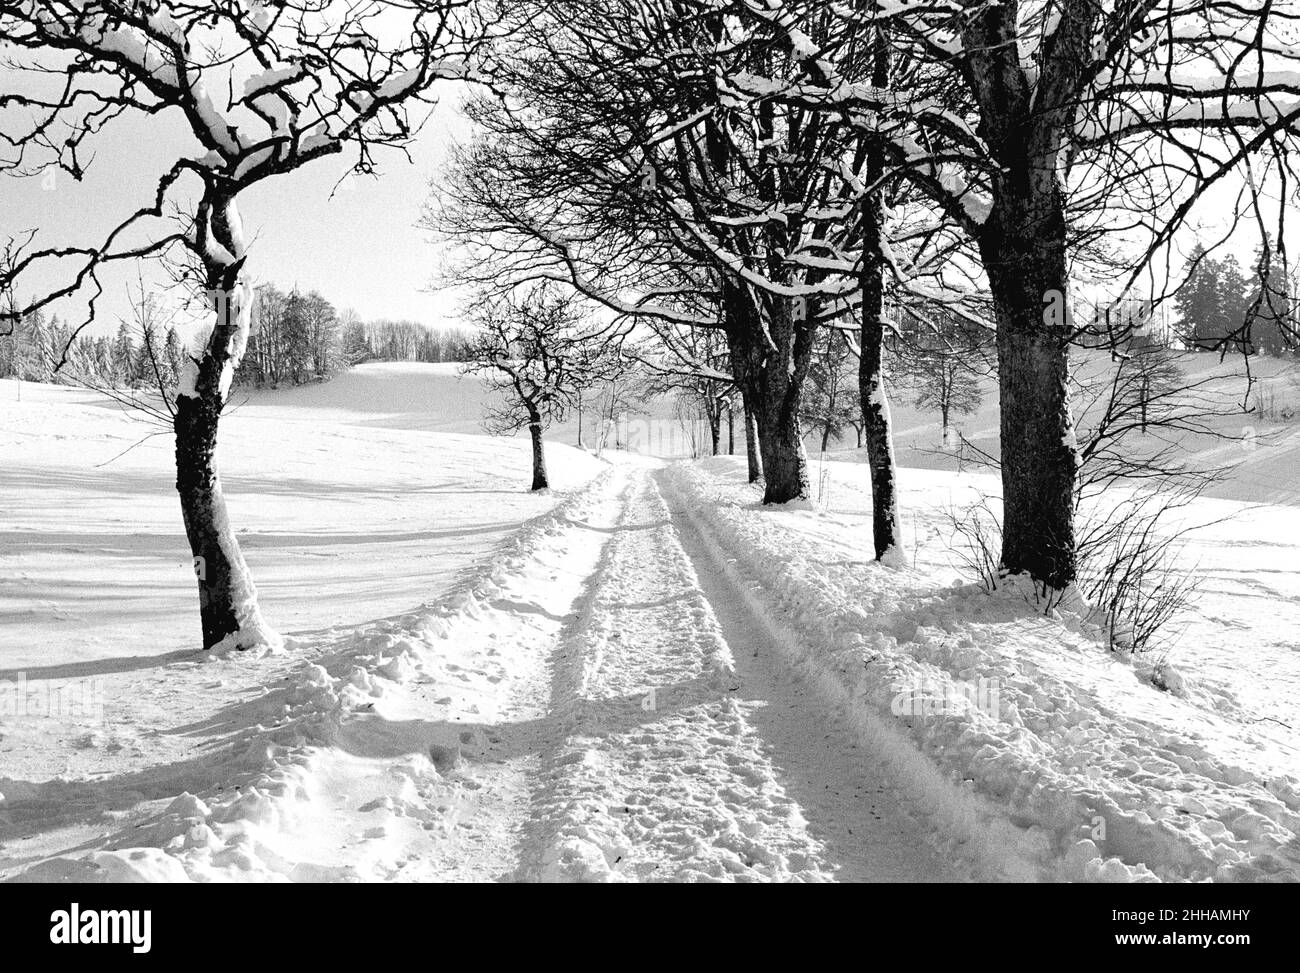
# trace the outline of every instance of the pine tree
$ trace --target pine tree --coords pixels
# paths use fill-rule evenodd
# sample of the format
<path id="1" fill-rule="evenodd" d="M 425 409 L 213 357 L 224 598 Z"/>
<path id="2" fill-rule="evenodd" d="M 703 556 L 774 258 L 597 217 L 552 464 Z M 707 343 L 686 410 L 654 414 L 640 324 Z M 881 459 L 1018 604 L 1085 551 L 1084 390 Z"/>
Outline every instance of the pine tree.
<path id="1" fill-rule="evenodd" d="M 1239 352 L 1256 353 L 1258 341 L 1253 328 L 1248 339 L 1246 331 L 1246 319 L 1251 300 L 1248 295 L 1250 287 L 1235 257 L 1227 255 L 1218 260 L 1209 257 L 1204 247 L 1198 244 L 1189 259 L 1187 281 L 1177 295 L 1176 303 L 1182 319 L 1184 341 L 1192 348 L 1198 350 L 1221 350 L 1225 348 Z"/>
<path id="2" fill-rule="evenodd" d="M 1215 321 L 1217 264 L 1207 256 L 1207 251 L 1203 245 L 1198 244 L 1188 259 L 1186 280 L 1176 296 L 1176 304 L 1182 320 L 1183 340 L 1192 349 L 1208 350 L 1214 346 L 1213 326 Z"/>
<path id="3" fill-rule="evenodd" d="M 62 384 L 67 384 L 75 381 L 70 371 L 62 368 L 57 372 L 53 370 L 63 359 L 66 351 L 69 362 L 73 363 L 73 371 L 79 358 L 77 344 L 72 327 L 55 316 L 51 321 L 44 335 L 43 344 L 40 348 L 40 354 L 45 366 L 45 370 L 48 380 Z"/>
<path id="4" fill-rule="evenodd" d="M 119 327 L 112 351 L 112 385 L 129 387 L 133 385 L 136 377 L 135 372 L 135 348 L 129 325 L 124 320 Z"/>
<path id="5" fill-rule="evenodd" d="M 1294 313 L 1279 259 L 1270 253 L 1267 245 L 1262 245 L 1257 252 L 1246 311 L 1248 319 L 1250 339 L 1258 352 L 1275 355 L 1290 353 L 1296 335 Z"/>
<path id="6" fill-rule="evenodd" d="M 163 378 L 162 371 L 160 343 L 156 333 L 156 327 L 151 317 L 146 317 L 141 326 L 141 342 L 134 351 L 132 361 L 132 377 L 134 383 L 142 383 L 151 387 L 156 385 Z"/>
<path id="7" fill-rule="evenodd" d="M 114 378 L 114 343 L 109 337 L 102 335 L 96 338 L 94 342 L 94 374 L 102 383 L 111 384 Z"/>
<path id="8" fill-rule="evenodd" d="M 45 382 L 50 380 L 53 361 L 50 357 L 51 341 L 50 330 L 43 315 L 38 312 L 28 317 L 25 340 L 20 343 L 20 353 L 23 358 L 22 372 L 25 378 L 32 381 Z"/>
<path id="9" fill-rule="evenodd" d="M 165 365 L 170 383 L 169 387 L 175 386 L 178 382 L 183 368 L 183 349 L 178 335 L 174 327 L 168 327 L 165 335 L 162 353 L 162 361 Z"/>
<path id="10" fill-rule="evenodd" d="M 1215 283 L 1215 310 L 1212 327 L 1212 334 L 1216 341 L 1215 347 L 1222 347 L 1225 341 L 1232 350 L 1253 355 L 1257 350 L 1245 331 L 1245 327 L 1249 302 L 1247 297 L 1248 283 L 1235 257 L 1227 256 L 1217 264 L 1217 277 Z"/>

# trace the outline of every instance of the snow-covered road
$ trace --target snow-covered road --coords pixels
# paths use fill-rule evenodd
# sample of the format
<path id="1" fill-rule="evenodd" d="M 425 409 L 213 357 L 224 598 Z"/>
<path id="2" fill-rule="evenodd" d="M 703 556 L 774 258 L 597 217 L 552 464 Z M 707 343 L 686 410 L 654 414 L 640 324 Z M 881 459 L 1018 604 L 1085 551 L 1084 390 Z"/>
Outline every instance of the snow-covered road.
<path id="1" fill-rule="evenodd" d="M 750 594 L 744 574 L 724 558 L 658 464 L 627 458 L 529 527 L 456 605 L 386 619 L 311 648 L 278 688 L 248 705 L 230 745 L 211 757 L 209 779 L 223 782 L 182 796 L 101 839 L 16 872 L 30 878 L 623 881 L 956 880 L 967 876 L 933 852 L 924 819 L 896 795 L 887 770 L 791 666 L 786 633 Z"/>
<path id="2" fill-rule="evenodd" d="M 578 881 L 946 880 L 963 876 L 929 850 L 924 825 L 894 796 L 887 772 L 788 667 L 781 633 L 745 591 L 743 578 L 721 557 L 655 465 L 624 459 L 557 520 L 556 530 L 509 574 L 451 638 L 461 654 L 477 644 L 502 660 L 493 708 L 479 698 L 472 715 L 445 701 L 452 722 L 467 721 L 450 745 L 434 743 L 442 775 L 415 803 L 395 796 L 380 807 L 367 787 L 342 804 L 371 808 L 371 863 L 357 862 L 356 873 L 431 879 Z M 435 691 L 421 694 L 381 722 L 408 727 Z M 364 714 L 345 723 L 351 738 L 389 736 Z M 335 796 L 363 777 L 346 768 L 328 773 Z M 434 821 L 433 838 L 403 829 L 410 820 Z M 326 762 L 351 765 L 352 757 L 334 755 Z M 418 751 L 422 741 L 413 740 L 399 752 Z M 384 869 L 383 863 L 403 861 L 401 871 Z"/>
<path id="3" fill-rule="evenodd" d="M 926 849 L 922 829 L 893 796 L 883 769 L 864 757 L 852 736 L 785 667 L 776 634 L 684 510 L 681 497 L 665 497 L 660 485 L 669 482 L 642 466 L 624 466 L 613 477 L 618 488 L 593 530 L 609 531 L 599 566 L 589 580 L 578 612 L 557 643 L 551 666 L 551 700 L 543 761 L 527 815 L 520 876 L 539 879 L 742 880 L 937 880 L 957 877 Z"/>

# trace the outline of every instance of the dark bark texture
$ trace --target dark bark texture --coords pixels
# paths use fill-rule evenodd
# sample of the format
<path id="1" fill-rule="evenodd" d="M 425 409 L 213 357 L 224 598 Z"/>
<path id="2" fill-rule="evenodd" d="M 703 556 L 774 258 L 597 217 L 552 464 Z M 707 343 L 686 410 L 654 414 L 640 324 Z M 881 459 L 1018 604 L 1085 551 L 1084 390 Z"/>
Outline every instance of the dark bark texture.
<path id="1" fill-rule="evenodd" d="M 757 438 L 756 419 L 751 405 L 750 393 L 742 392 L 742 398 L 748 479 L 748 483 L 757 483 L 762 477 L 762 470 Z"/>
<path id="2" fill-rule="evenodd" d="M 537 491 L 549 488 L 542 434 L 542 427 L 540 415 L 533 413 L 530 417 L 529 429 L 531 438 L 532 450 L 533 476 L 531 491 Z"/>
<path id="3" fill-rule="evenodd" d="M 883 558 L 893 549 L 902 547 L 898 513 L 896 465 L 892 437 L 892 423 L 887 403 L 883 362 L 883 328 L 880 317 L 883 309 L 880 287 L 864 290 L 863 328 L 861 335 L 861 354 L 859 366 L 859 388 L 863 423 L 860 435 L 865 442 L 872 485 L 873 529 L 874 554 L 877 559 Z"/>
<path id="4" fill-rule="evenodd" d="M 235 570 L 220 534 L 220 524 L 227 523 L 224 500 L 221 494 L 215 457 L 220 407 L 209 400 L 182 396 L 177 399 L 173 424 L 175 433 L 176 485 L 198 586 L 203 647 L 208 649 L 239 629 L 232 582 Z"/>
<path id="5" fill-rule="evenodd" d="M 1038 583 L 1061 590 L 1076 578 L 1074 506 L 1078 463 L 1069 397 L 1070 349 L 1065 204 L 1057 170 L 1063 135 L 1073 123 L 1079 86 L 1085 81 L 1098 10 L 1094 5 L 1072 3 L 1064 15 L 1036 84 L 1031 85 L 1020 62 L 1015 40 L 1015 7 L 1000 6 L 980 9 L 964 25 L 964 43 L 972 53 L 966 64 L 967 79 L 981 109 L 980 133 L 998 164 L 991 172 L 991 209 L 977 237 L 995 306 L 1000 396 L 1001 468 L 1004 501 L 1002 567 L 1008 573 L 1027 573 Z"/>
<path id="6" fill-rule="evenodd" d="M 808 462 L 799 421 L 800 398 L 812 356 L 813 345 L 812 308 L 796 306 L 792 300 L 768 295 L 756 296 L 739 286 L 724 287 L 728 339 L 734 375 L 745 394 L 746 408 L 752 411 L 755 421 L 764 488 L 763 504 L 776 504 L 805 499 L 810 495 Z"/>
<path id="7" fill-rule="evenodd" d="M 862 294 L 862 317 L 858 385 L 863 424 L 859 434 L 859 442 L 865 441 L 872 484 L 874 554 L 877 560 L 884 559 L 892 550 L 901 549 L 901 534 L 898 513 L 896 466 L 883 363 L 885 262 L 879 244 L 886 231 L 883 198 L 876 194 L 863 201 L 863 257 L 860 283 Z M 883 36 L 878 32 L 875 37 L 876 48 L 873 52 L 872 83 L 881 88 L 887 87 L 889 77 L 889 59 Z M 873 144 L 867 151 L 867 180 L 874 183 L 884 171 L 885 161 L 879 148 Z"/>

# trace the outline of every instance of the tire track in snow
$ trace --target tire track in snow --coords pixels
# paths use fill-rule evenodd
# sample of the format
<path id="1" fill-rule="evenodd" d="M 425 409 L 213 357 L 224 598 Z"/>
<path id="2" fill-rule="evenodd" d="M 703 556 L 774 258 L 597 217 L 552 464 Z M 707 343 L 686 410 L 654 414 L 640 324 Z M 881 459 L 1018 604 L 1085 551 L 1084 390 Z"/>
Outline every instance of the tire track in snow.
<path id="1" fill-rule="evenodd" d="M 656 477 L 663 489 L 679 537 L 734 655 L 742 696 L 758 702 L 752 717 L 789 792 L 800 802 L 812 834 L 821 842 L 838 881 L 912 882 L 917 881 L 960 881 L 969 878 L 961 868 L 942 860 L 927 838 L 930 829 L 900 794 L 884 761 L 861 744 L 858 733 L 839 713 L 829 712 L 820 691 L 798 670 L 785 643 L 792 637 L 755 605 L 755 587 L 703 529 L 668 477 Z"/>
<path id="2" fill-rule="evenodd" d="M 812 700 L 776 677 L 774 667 L 758 668 L 748 658 L 737 668 L 732 649 L 753 655 L 756 628 L 745 628 L 735 616 L 734 593 L 700 581 L 667 505 L 650 471 L 638 470 L 622 517 L 589 587 L 586 602 L 553 664 L 552 743 L 543 759 L 521 858 L 521 877 L 544 881 L 742 881 L 858 879 L 903 880 L 951 877 L 920 843 L 915 826 L 868 776 L 862 754 L 844 732 L 820 719 Z"/>
<path id="3" fill-rule="evenodd" d="M 475 882 L 512 879 L 517 874 L 520 846 L 549 721 L 550 660 L 577 619 L 608 541 L 606 534 L 621 513 L 629 487 L 624 473 L 616 467 L 578 507 L 579 520 L 563 516 L 562 536 L 540 547 L 521 571 L 508 577 L 471 629 L 458 633 L 461 651 L 476 654 L 485 670 L 496 669 L 490 680 L 497 684 L 500 702 L 482 712 L 483 699 L 457 731 L 456 738 L 439 747 L 439 759 L 452 764 L 449 773 L 458 785 L 452 800 L 437 792 L 430 795 L 428 813 L 450 825 L 438 829 L 437 838 L 421 855 L 420 869 L 412 869 L 427 880 Z"/>
<path id="4" fill-rule="evenodd" d="M 647 470 L 635 470 L 632 492 L 594 578 L 580 619 L 554 661 L 552 697 L 552 743 L 543 761 L 520 876 L 543 881 L 634 881 L 818 879 L 826 877 L 798 809 L 771 775 L 757 738 L 736 698 L 731 659 Z"/>

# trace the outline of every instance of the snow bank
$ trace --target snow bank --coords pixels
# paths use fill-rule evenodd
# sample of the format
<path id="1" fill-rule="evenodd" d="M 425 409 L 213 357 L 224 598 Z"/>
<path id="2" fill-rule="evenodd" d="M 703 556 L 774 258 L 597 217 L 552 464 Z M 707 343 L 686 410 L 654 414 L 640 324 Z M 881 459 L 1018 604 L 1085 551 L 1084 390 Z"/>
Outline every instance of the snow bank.
<path id="1" fill-rule="evenodd" d="M 184 792 L 164 804 L 153 818 L 129 828 L 88 856 L 52 858 L 16 877 L 20 880 L 137 881 L 350 881 L 400 878 L 405 860 L 394 860 L 395 852 L 457 826 L 455 807 L 475 785 L 459 778 L 460 749 L 474 742 L 477 730 L 456 720 L 494 717 L 474 705 L 451 714 L 448 686 L 486 696 L 494 677 L 475 639 L 467 637 L 519 573 L 535 572 L 546 551 L 569 552 L 568 537 L 607 484 L 608 472 L 514 533 L 492 560 L 470 574 L 447 602 L 360 628 L 318 660 L 292 670 L 280 686 L 264 689 L 230 714 L 242 726 L 219 753 L 206 755 L 208 778 L 223 781 L 199 794 Z M 212 670 L 259 664 L 253 655 L 211 657 Z"/>
<path id="2" fill-rule="evenodd" d="M 1013 591 L 989 595 L 973 584 L 943 584 L 935 573 L 886 567 L 870 561 L 869 532 L 855 534 L 814 514 L 758 508 L 753 489 L 740 482 L 732 461 L 715 461 L 673 470 L 673 481 L 713 540 L 735 560 L 735 569 L 761 586 L 756 598 L 787 631 L 790 661 L 813 672 L 830 705 L 845 707 L 873 748 L 885 754 L 949 838 L 950 851 L 977 859 L 988 878 L 1103 881 L 1300 880 L 1300 780 L 1260 754 L 1275 741 L 1224 722 L 1221 712 L 1153 688 L 1126 662 L 1105 652 L 1096 631 L 1068 612 L 1045 618 Z"/>

